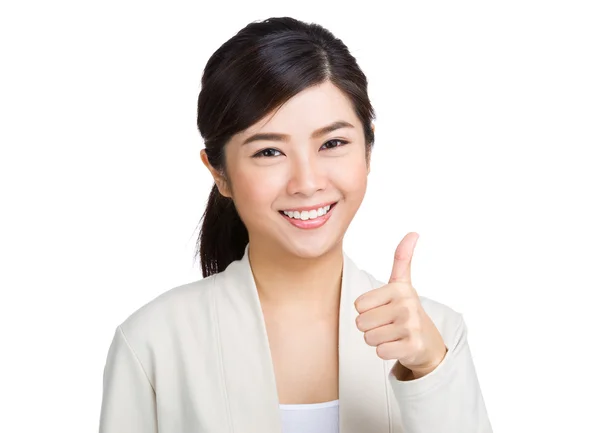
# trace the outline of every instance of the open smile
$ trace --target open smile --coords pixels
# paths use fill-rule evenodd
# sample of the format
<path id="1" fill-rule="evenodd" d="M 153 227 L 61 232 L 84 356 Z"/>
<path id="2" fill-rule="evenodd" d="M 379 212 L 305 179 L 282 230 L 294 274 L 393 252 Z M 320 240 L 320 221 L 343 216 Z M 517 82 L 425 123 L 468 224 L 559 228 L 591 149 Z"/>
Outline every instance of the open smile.
<path id="1" fill-rule="evenodd" d="M 329 205 L 310 210 L 280 211 L 279 212 L 283 217 L 295 227 L 303 229 L 313 229 L 318 228 L 325 224 L 330 217 L 337 202 L 336 202 Z"/>

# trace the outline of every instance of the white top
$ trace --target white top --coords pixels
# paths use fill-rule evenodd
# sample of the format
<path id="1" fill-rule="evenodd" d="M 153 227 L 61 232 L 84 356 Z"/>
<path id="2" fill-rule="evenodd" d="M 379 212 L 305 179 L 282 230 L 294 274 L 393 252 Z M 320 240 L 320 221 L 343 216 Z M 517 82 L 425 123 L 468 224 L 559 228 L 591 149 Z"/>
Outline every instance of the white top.
<path id="1" fill-rule="evenodd" d="M 339 433 L 339 400 L 313 404 L 279 404 L 282 421 L 282 433 Z"/>

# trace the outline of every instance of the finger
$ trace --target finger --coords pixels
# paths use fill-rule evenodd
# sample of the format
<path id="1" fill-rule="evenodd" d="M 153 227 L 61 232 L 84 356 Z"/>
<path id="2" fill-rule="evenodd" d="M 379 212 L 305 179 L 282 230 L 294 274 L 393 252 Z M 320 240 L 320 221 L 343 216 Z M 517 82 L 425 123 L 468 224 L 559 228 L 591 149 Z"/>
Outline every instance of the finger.
<path id="1" fill-rule="evenodd" d="M 416 232 L 410 232 L 401 241 L 395 251 L 394 257 L 394 261 L 389 283 L 398 282 L 404 282 L 411 283 L 411 263 L 415 246 L 419 236 Z"/>
<path id="2" fill-rule="evenodd" d="M 385 285 L 363 294 L 357 298 L 354 304 L 358 314 L 390 303 L 394 299 L 395 289 L 387 285 Z"/>
<path id="3" fill-rule="evenodd" d="M 359 315 L 356 319 L 356 325 L 361 332 L 365 332 L 372 329 L 389 324 L 394 322 L 398 315 L 396 306 L 390 303 L 367 311 Z"/>
<path id="4" fill-rule="evenodd" d="M 391 323 L 389 324 L 372 329 L 364 333 L 365 342 L 370 346 L 375 347 L 384 343 L 396 341 L 409 336 L 409 330 L 396 323 Z"/>
<path id="5" fill-rule="evenodd" d="M 409 342 L 408 338 L 403 338 L 390 342 L 386 342 L 381 344 L 377 346 L 376 351 L 377 354 L 380 358 L 385 360 L 398 359 L 402 357 L 402 355 L 407 353 L 408 342 Z"/>

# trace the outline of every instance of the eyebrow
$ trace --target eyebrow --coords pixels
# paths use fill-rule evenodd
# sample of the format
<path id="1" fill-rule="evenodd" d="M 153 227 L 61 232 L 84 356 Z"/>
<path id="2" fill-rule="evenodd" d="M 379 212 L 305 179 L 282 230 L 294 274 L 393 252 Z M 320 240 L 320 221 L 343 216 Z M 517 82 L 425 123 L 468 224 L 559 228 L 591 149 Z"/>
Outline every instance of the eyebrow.
<path id="1" fill-rule="evenodd" d="M 245 139 L 242 144 L 243 145 L 247 144 L 254 141 L 285 141 L 289 140 L 290 136 L 286 134 L 274 133 L 257 133 Z M 340 120 L 318 129 L 314 131 L 311 135 L 311 139 L 315 139 L 323 136 L 338 129 L 345 128 L 355 128 L 352 124 L 345 121 Z"/>

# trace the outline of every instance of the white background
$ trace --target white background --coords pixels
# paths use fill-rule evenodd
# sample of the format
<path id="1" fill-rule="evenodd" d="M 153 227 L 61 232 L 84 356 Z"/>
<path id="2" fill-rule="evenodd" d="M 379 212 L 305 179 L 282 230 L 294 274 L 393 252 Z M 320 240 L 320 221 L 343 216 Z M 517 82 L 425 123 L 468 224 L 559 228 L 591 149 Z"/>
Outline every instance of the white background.
<path id="1" fill-rule="evenodd" d="M 1 78 L 0 85 L 1 291 L 0 432 L 68 431 L 97 431 L 106 354 L 116 326 L 142 305 L 174 286 L 202 278 L 193 257 L 197 228 L 213 180 L 198 158 L 203 144 L 194 124 L 202 69 L 212 52 L 250 21 L 285 15 L 325 25 L 348 45 L 369 79 L 369 91 L 377 113 L 375 146 L 367 196 L 347 235 L 345 249 L 358 265 L 387 282 L 396 244 L 411 230 L 420 234 L 413 261 L 413 284 L 419 293 L 447 304 L 464 315 L 480 383 L 495 432 L 600 432 L 599 314 L 600 268 L 600 24 L 597 1 L 409 2 L 274 2 L 81 1 L 7 2 L 0 9 Z"/>

